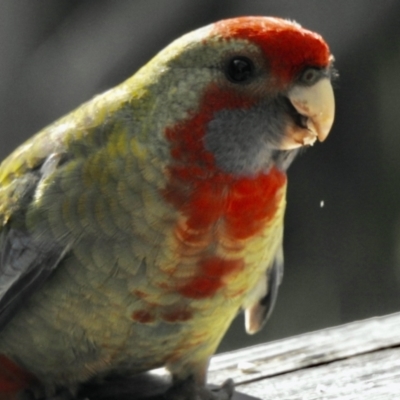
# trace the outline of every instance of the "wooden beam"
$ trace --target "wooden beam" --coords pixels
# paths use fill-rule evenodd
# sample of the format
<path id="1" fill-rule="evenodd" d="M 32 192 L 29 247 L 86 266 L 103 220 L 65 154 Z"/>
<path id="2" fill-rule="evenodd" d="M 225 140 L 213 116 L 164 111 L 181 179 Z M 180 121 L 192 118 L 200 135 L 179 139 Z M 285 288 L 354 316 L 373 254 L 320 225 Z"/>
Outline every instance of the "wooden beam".
<path id="1" fill-rule="evenodd" d="M 215 356 L 210 365 L 209 382 L 222 382 L 229 377 L 234 379 L 237 386 L 237 390 L 263 399 L 340 399 L 360 393 L 359 399 L 371 399 L 378 395 L 387 396 L 392 395 L 397 397 L 381 397 L 385 398 L 400 398 L 400 349 L 395 347 L 400 346 L 400 313 L 351 323 L 265 344 L 255 346 Z"/>

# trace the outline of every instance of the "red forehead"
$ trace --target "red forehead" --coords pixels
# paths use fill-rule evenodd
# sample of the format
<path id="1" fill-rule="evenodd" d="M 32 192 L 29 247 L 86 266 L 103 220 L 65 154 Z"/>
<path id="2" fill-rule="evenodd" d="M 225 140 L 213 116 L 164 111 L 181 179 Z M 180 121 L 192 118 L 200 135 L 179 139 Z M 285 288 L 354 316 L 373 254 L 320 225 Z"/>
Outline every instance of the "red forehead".
<path id="1" fill-rule="evenodd" d="M 257 45 L 264 51 L 271 69 L 271 72 L 285 81 L 290 80 L 306 66 L 325 67 L 329 65 L 330 59 L 330 53 L 329 48 L 321 36 L 308 30 L 304 29 L 299 25 L 279 18 L 265 17 L 240 17 L 231 19 L 219 21 L 214 26 L 213 33 L 226 39 L 235 38 L 249 40 Z"/>

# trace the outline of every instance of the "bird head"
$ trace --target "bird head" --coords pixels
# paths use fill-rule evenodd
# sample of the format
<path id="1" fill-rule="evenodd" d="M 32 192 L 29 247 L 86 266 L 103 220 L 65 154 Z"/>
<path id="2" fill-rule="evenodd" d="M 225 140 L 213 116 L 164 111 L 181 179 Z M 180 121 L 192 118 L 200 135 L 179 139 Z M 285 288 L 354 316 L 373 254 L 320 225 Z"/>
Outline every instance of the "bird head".
<path id="1" fill-rule="evenodd" d="M 171 147 L 171 155 L 175 163 L 194 164 L 198 167 L 217 170 L 225 173 L 247 176 L 267 171 L 273 164 L 283 169 L 287 167 L 299 148 L 313 145 L 315 141 L 325 140 L 332 126 L 334 117 L 334 97 L 331 84 L 333 58 L 327 45 L 320 35 L 302 28 L 299 24 L 278 18 L 262 17 L 239 17 L 218 22 L 190 33 L 177 40 L 157 57 L 157 65 L 163 76 L 163 97 L 158 99 L 163 109 L 157 114 L 165 116 L 166 135 Z"/>

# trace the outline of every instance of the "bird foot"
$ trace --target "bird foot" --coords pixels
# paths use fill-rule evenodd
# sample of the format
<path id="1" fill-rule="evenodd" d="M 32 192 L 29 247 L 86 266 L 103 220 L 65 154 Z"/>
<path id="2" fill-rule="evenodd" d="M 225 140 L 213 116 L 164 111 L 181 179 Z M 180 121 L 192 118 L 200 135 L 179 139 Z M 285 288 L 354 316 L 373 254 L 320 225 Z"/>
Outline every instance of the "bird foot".
<path id="1" fill-rule="evenodd" d="M 229 379 L 224 382 L 220 387 L 214 388 L 210 388 L 196 384 L 192 376 L 180 382 L 175 384 L 166 392 L 165 396 L 166 400 L 231 400 L 234 392 L 234 384 L 233 380 Z"/>

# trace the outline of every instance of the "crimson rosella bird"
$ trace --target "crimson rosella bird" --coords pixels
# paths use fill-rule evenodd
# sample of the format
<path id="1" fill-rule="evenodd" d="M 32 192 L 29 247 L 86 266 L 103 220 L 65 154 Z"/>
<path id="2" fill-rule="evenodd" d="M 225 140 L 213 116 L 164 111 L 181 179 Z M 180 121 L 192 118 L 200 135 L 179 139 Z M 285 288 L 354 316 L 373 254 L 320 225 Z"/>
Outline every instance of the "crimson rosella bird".
<path id="1" fill-rule="evenodd" d="M 171 372 L 173 386 L 169 393 L 172 398 L 190 381 L 192 399 L 229 398 L 231 384 L 214 393 L 205 388 L 208 362 L 237 313 L 244 309 L 247 333 L 259 331 L 274 305 L 283 270 L 282 244 L 287 168 L 299 150 L 327 137 L 333 123 L 332 56 L 321 36 L 287 20 L 265 17 L 240 17 L 217 22 L 185 35 L 172 43 L 128 80 L 91 100 L 38 133 L 15 150 L 0 166 L 0 398 L 16 398 L 22 393 L 52 397 L 63 391 L 74 396 L 83 382 L 110 374 L 133 374 L 164 366 Z"/>

